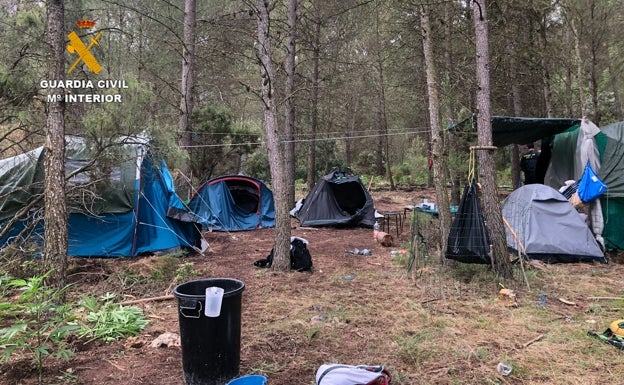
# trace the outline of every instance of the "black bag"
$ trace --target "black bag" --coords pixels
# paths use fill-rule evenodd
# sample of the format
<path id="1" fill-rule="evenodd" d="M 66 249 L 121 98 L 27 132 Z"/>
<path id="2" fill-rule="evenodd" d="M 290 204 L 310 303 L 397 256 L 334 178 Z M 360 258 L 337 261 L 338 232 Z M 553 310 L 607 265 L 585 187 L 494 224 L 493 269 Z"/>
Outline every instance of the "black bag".
<path id="1" fill-rule="evenodd" d="M 297 271 L 311 271 L 313 266 L 311 254 L 307 248 L 308 241 L 302 238 L 296 237 L 291 237 L 290 250 L 290 268 Z M 254 265 L 258 267 L 267 268 L 271 267 L 273 260 L 274 248 L 272 248 L 267 258 L 258 260 L 254 262 Z"/>
<path id="2" fill-rule="evenodd" d="M 307 242 L 305 239 L 294 237 L 294 239 L 291 238 L 290 257 L 291 269 L 298 271 L 310 271 L 313 265 L 312 260 L 311 254 L 307 248 Z"/>
<path id="3" fill-rule="evenodd" d="M 490 264 L 490 242 L 480 206 L 476 181 L 473 179 L 470 185 L 465 187 L 458 209 L 450 229 L 448 237 L 448 242 L 445 257 L 454 260 L 465 263 Z"/>

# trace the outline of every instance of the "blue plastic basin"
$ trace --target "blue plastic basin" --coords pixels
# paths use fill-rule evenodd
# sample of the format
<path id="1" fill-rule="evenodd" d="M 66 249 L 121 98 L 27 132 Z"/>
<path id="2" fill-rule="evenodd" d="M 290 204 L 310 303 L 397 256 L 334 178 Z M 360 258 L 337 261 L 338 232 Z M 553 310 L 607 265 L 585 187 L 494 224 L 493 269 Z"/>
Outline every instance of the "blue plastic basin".
<path id="1" fill-rule="evenodd" d="M 267 380 L 268 379 L 264 376 L 260 375 L 248 375 L 240 377 L 239 377 L 230 381 L 225 385 L 265 385 Z"/>

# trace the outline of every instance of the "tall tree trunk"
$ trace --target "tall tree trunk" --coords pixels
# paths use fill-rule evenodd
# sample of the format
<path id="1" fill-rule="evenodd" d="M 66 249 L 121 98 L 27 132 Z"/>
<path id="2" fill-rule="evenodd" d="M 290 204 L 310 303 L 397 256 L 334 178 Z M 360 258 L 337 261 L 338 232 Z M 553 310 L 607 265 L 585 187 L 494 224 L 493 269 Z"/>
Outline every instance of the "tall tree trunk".
<path id="1" fill-rule="evenodd" d="M 591 109 L 590 114 L 594 123 L 599 127 L 601 123 L 601 112 L 599 108 L 599 78 L 603 76 L 603 70 L 599 62 L 604 56 L 601 55 L 601 46 L 605 44 L 603 26 L 607 23 L 606 16 L 608 13 L 600 10 L 606 5 L 602 0 L 599 6 L 596 1 L 590 1 L 587 5 L 584 14 L 588 23 L 586 40 L 587 52 L 589 56 L 588 65 L 589 63 L 588 74 L 589 90 L 591 97 Z"/>
<path id="2" fill-rule="evenodd" d="M 65 196 L 65 149 L 64 134 L 65 130 L 64 109 L 64 101 L 56 99 L 48 104 L 48 111 L 46 123 L 45 158 L 44 164 L 45 176 L 45 214 L 44 253 L 43 260 L 46 271 L 53 271 L 48 278 L 48 284 L 60 289 L 66 286 L 67 255 L 68 245 L 67 212 Z M 48 0 L 46 4 L 47 8 L 48 80 L 65 80 L 65 59 L 64 55 L 65 47 L 64 4 L 63 0 Z M 65 93 L 63 88 L 49 89 L 52 95 L 61 95 Z"/>
<path id="3" fill-rule="evenodd" d="M 427 164 L 428 166 L 431 159 L 431 162 L 433 158 L 432 151 L 433 153 L 432 145 L 431 130 L 431 126 L 428 133 L 427 131 L 425 149 L 426 150 Z M 427 175 L 427 187 L 429 188 L 433 187 L 435 182 L 434 180 L 433 169 L 429 167 Z"/>
<path id="4" fill-rule="evenodd" d="M 191 143 L 191 139 L 193 103 L 194 66 L 195 56 L 196 20 L 196 0 L 185 0 L 184 27 L 181 87 L 180 116 L 179 115 L 178 134 L 179 144 L 180 148 L 188 150 Z M 191 185 L 180 185 L 180 195 L 190 198 Z M 183 172 L 190 177 L 190 166 L 182 167 Z"/>
<path id="5" fill-rule="evenodd" d="M 356 125 L 359 111 L 360 99 L 359 97 L 356 97 L 352 104 L 350 102 L 347 106 L 347 123 L 348 121 L 347 129 L 345 135 L 345 157 L 347 166 L 351 167 L 353 162 L 352 147 L 352 141 L 351 137 L 353 136 L 356 129 Z"/>
<path id="6" fill-rule="evenodd" d="M 295 156 L 295 144 L 294 140 L 295 122 L 294 84 L 295 72 L 296 41 L 297 19 L 297 12 L 298 0 L 289 0 L 288 5 L 288 35 L 286 43 L 287 53 L 285 61 L 286 81 L 285 92 L 285 113 L 284 132 L 286 140 L 284 148 L 285 164 L 285 184 L 287 191 L 288 202 L 287 203 L 289 207 L 294 207 L 295 199 L 295 171 L 296 167 Z"/>
<path id="7" fill-rule="evenodd" d="M 479 176 L 482 187 L 482 194 L 484 213 L 484 219 L 487 224 L 492 246 L 491 256 L 494 272 L 505 278 L 512 278 L 512 269 L 506 243 L 506 236 L 503 222 L 501 205 L 498 195 L 494 160 L 491 150 L 478 150 Z M 477 93 L 477 110 L 478 144 L 479 148 L 487 148 L 492 146 L 491 108 L 490 103 L 488 27 L 486 8 L 486 0 L 474 1 L 473 12 L 476 40 L 476 70 L 478 88 Z"/>
<path id="8" fill-rule="evenodd" d="M 377 102 L 376 123 L 378 127 L 378 149 L 384 149 L 378 153 L 379 162 L 383 151 L 386 155 L 385 170 L 385 174 L 389 181 L 391 190 L 395 190 L 391 169 L 391 156 L 387 123 L 385 95 L 384 87 L 385 89 L 383 70 L 383 66 L 380 55 L 378 58 L 377 68 L 379 83 L 379 88 L 377 92 Z M 379 175 L 384 175 L 383 162 L 378 163 L 379 168 L 378 171 Z"/>
<path id="9" fill-rule="evenodd" d="M 376 70 L 378 79 L 376 124 L 378 133 L 378 142 L 377 146 L 378 150 L 377 159 L 377 171 L 379 175 L 384 175 L 382 159 L 382 154 L 385 150 L 386 157 L 385 170 L 385 174 L 389 181 L 391 190 L 395 190 L 391 169 L 391 155 L 389 145 L 389 140 L 387 119 L 386 112 L 385 85 L 382 52 L 383 45 L 380 33 L 379 11 L 377 8 L 376 15 Z"/>
<path id="10" fill-rule="evenodd" d="M 548 68 L 548 63 L 546 59 L 548 50 L 548 43 L 546 31 L 546 25 L 545 16 L 542 19 L 542 25 L 540 29 L 541 35 L 541 45 L 542 43 L 541 55 L 542 85 L 543 87 L 544 101 L 546 109 L 546 113 L 547 117 L 554 117 L 554 107 L 552 101 L 552 95 L 550 82 L 550 72 Z"/>
<path id="11" fill-rule="evenodd" d="M 618 122 L 619 121 L 623 120 L 624 116 L 622 109 L 622 101 L 618 85 L 618 79 L 613 63 L 613 59 L 610 55 L 610 51 L 607 47 L 607 51 L 609 55 L 608 60 L 609 61 L 608 65 L 609 77 L 610 85 L 614 96 L 615 110 L 615 116 Z"/>
<path id="12" fill-rule="evenodd" d="M 378 11 L 376 9 L 376 35 L 375 48 L 377 55 L 376 61 L 374 65 L 375 76 L 376 80 L 373 84 L 376 84 L 376 105 L 375 118 L 376 140 L 375 163 L 375 173 L 380 176 L 384 174 L 383 160 L 384 146 L 384 136 L 382 110 L 383 105 L 381 100 L 382 78 L 381 80 L 382 72 L 380 54 L 379 28 Z"/>
<path id="13" fill-rule="evenodd" d="M 377 89 L 376 96 L 375 127 L 376 131 L 376 140 L 375 163 L 375 173 L 380 176 L 385 174 L 383 164 L 384 142 L 384 133 L 382 121 L 382 113 L 381 109 L 382 107 L 380 91 Z"/>
<path id="14" fill-rule="evenodd" d="M 312 67 L 312 80 L 311 121 L 309 146 L 308 151 L 307 174 L 307 182 L 308 190 L 311 191 L 315 184 L 317 179 L 316 172 L 316 135 L 318 128 L 318 118 L 319 90 L 320 76 L 319 72 L 320 58 L 320 39 L 321 29 L 320 0 L 314 1 L 314 28 Z"/>
<path id="15" fill-rule="evenodd" d="M 546 116 L 550 118 L 554 116 L 554 107 L 552 101 L 552 93 L 550 89 L 550 75 L 548 70 L 545 66 L 545 59 L 542 59 L 542 67 L 543 74 L 542 72 L 543 91 L 544 99 L 546 110 Z"/>
<path id="16" fill-rule="evenodd" d="M 280 135 L 277 117 L 277 111 L 273 81 L 275 80 L 272 56 L 272 43 L 269 26 L 270 22 L 269 3 L 264 0 L 257 0 L 256 4 L 258 15 L 258 54 L 261 77 L 261 96 L 263 104 L 263 124 L 267 142 L 268 154 L 273 190 L 275 198 L 275 242 L 272 269 L 277 270 L 288 270 L 290 266 L 290 221 L 287 191 L 285 184 L 284 172 L 285 168 L 282 145 L 280 141 Z"/>
<path id="17" fill-rule="evenodd" d="M 575 110 L 574 112 L 572 97 L 573 92 L 572 81 L 573 78 L 572 63 L 566 63 L 565 68 L 565 79 L 566 111 L 567 116 L 577 116 Z M 570 23 L 566 23 L 565 38 L 564 36 L 566 49 L 572 56 L 572 44 L 571 40 L 572 30 Z"/>
<path id="18" fill-rule="evenodd" d="M 431 131 L 431 154 L 433 161 L 433 174 L 436 190 L 436 197 L 439 209 L 441 249 L 443 251 L 440 255 L 440 262 L 444 263 L 444 252 L 447 247 L 448 235 L 451 224 L 450 206 L 447 185 L 448 186 L 446 157 L 443 155 L 444 147 L 443 132 L 440 121 L 440 113 L 439 90 L 432 43 L 432 35 L 427 6 L 422 5 L 420 15 L 422 34 L 422 41 L 425 63 L 429 104 L 429 111 Z"/>
<path id="19" fill-rule="evenodd" d="M 587 113 L 586 108 L 586 102 L 584 90 L 584 83 L 583 79 L 584 75 L 583 64 L 583 59 L 581 51 L 581 45 L 579 33 L 580 33 L 580 27 L 577 27 L 577 23 L 580 23 L 573 20 L 570 23 L 573 34 L 574 42 L 574 49 L 576 62 L 577 76 L 577 82 L 579 99 L 580 107 L 580 116 L 585 117 Z"/>
<path id="20" fill-rule="evenodd" d="M 591 115 L 593 116 L 592 121 L 598 126 L 600 126 L 601 120 L 601 113 L 598 104 L 599 103 L 598 99 L 599 87 L 597 77 L 599 76 L 597 73 L 598 69 L 597 60 L 598 60 L 596 51 L 598 47 L 592 46 L 590 49 L 590 55 L 589 82 L 589 90 L 592 98 L 591 103 L 592 110 Z"/>
<path id="21" fill-rule="evenodd" d="M 520 91 L 518 83 L 517 70 L 517 65 L 515 43 L 512 37 L 508 37 L 507 48 L 507 52 L 510 61 L 509 66 L 511 90 L 514 112 L 515 116 L 522 116 L 522 107 Z M 511 169 L 512 187 L 514 191 L 520 186 L 520 154 L 518 145 L 514 143 L 511 145 L 510 158 Z"/>
<path id="22" fill-rule="evenodd" d="M 444 43 L 445 75 L 445 83 L 446 85 L 445 92 L 451 93 L 452 88 L 451 81 L 454 72 L 452 42 L 453 23 L 452 22 L 453 14 L 450 2 L 444 2 L 444 34 L 445 38 Z M 460 187 L 462 183 L 461 178 L 461 173 L 449 166 L 448 169 L 452 187 L 450 197 L 451 204 L 458 205 L 461 197 L 460 192 Z M 459 154 L 461 150 L 459 143 L 459 139 L 457 135 L 447 135 L 447 150 L 455 154 Z M 448 98 L 448 109 L 447 113 L 450 121 L 457 116 L 457 106 L 454 98 Z"/>

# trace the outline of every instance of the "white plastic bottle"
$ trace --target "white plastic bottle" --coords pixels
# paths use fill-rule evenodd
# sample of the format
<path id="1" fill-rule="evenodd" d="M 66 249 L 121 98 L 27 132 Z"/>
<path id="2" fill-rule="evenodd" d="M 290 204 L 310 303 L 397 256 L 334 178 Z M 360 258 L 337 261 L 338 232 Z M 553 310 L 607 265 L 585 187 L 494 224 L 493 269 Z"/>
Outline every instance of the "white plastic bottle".
<path id="1" fill-rule="evenodd" d="M 376 220 L 373 227 L 374 231 L 373 232 L 373 238 L 376 239 L 379 232 L 380 226 L 379 228 L 379 224 Z"/>

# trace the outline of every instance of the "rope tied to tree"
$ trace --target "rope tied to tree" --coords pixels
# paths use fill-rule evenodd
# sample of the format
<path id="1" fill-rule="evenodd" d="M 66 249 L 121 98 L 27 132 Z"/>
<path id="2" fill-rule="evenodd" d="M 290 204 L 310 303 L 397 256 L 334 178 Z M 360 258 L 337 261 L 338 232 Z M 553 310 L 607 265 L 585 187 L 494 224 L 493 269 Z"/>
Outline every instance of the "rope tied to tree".
<path id="1" fill-rule="evenodd" d="M 474 179 L 477 180 L 476 173 L 476 151 L 482 150 L 489 151 L 493 151 L 499 148 L 495 146 L 469 146 L 470 154 L 469 152 L 468 173 L 468 182 Z"/>

